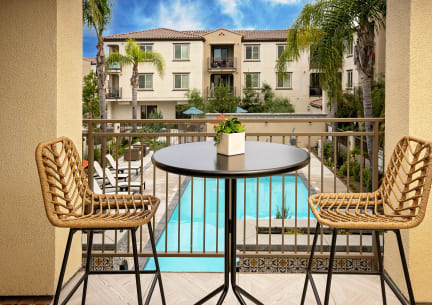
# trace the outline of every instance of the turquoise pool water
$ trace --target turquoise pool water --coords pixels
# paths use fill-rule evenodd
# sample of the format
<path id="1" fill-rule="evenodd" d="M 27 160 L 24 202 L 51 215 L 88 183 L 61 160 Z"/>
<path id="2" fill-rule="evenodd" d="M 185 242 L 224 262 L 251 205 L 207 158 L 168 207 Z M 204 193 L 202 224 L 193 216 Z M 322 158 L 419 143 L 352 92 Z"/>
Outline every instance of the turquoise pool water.
<path id="1" fill-rule="evenodd" d="M 187 186 L 181 197 L 180 206 L 180 251 L 191 251 L 191 218 L 193 218 L 192 231 L 192 251 L 203 251 L 204 217 L 204 178 L 193 178 L 193 217 L 191 217 L 191 181 Z M 216 179 L 206 179 L 205 232 L 206 236 L 205 247 L 206 251 L 216 251 L 217 212 L 219 213 L 218 225 L 218 249 L 223 252 L 224 246 L 224 180 L 220 179 L 218 191 Z M 223 258 L 194 258 L 183 257 L 179 258 L 159 257 L 161 271 L 196 272 L 223 272 Z M 255 219 L 257 215 L 257 178 L 246 179 L 246 212 L 244 208 L 244 179 L 237 179 L 237 219 Z M 178 204 L 168 222 L 168 232 L 163 232 L 157 243 L 157 250 L 161 252 L 165 251 L 165 240 L 168 235 L 167 251 L 178 251 L 178 234 L 179 206 Z M 270 207 L 269 201 L 270 177 L 259 178 L 258 218 L 268 219 Z M 295 219 L 295 175 L 285 175 L 285 207 L 288 211 L 288 218 Z M 277 212 L 282 210 L 282 176 L 272 176 L 272 197 L 271 212 L 272 218 L 276 218 Z M 298 201 L 297 208 L 297 219 L 307 218 L 308 214 L 307 202 L 308 194 L 307 189 L 300 177 L 297 177 L 297 196 Z M 154 261 L 151 257 L 145 266 L 145 270 L 154 269 Z M 219 193 L 219 207 L 217 211 L 217 192 Z"/>

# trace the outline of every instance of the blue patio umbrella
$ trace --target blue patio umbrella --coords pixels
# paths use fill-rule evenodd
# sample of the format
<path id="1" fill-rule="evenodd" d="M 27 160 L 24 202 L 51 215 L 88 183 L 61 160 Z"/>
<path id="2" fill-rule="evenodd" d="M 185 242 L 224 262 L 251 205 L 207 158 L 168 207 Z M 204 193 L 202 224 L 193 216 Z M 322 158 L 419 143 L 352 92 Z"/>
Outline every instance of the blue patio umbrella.
<path id="1" fill-rule="evenodd" d="M 197 115 L 201 114 L 205 113 L 204 112 L 200 110 L 195 107 L 190 107 L 190 108 L 183 112 L 183 114 Z"/>
<path id="2" fill-rule="evenodd" d="M 242 108 L 237 106 L 236 113 L 247 113 L 248 111 Z"/>

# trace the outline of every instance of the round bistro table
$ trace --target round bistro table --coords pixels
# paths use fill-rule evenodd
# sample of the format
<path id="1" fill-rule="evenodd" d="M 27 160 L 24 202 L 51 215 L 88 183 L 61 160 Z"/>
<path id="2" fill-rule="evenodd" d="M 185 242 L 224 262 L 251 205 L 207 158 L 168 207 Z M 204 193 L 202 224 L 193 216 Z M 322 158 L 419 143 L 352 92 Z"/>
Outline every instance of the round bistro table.
<path id="1" fill-rule="evenodd" d="M 232 156 L 228 156 L 217 154 L 214 142 L 199 142 L 175 145 L 160 150 L 153 154 L 152 161 L 156 167 L 168 172 L 186 176 L 209 178 L 225 178 L 225 232 L 224 265 L 224 283 L 195 304 L 202 304 L 221 292 L 222 292 L 217 304 L 222 304 L 229 288 L 230 278 L 232 289 L 240 304 L 246 304 L 242 295 L 257 304 L 264 304 L 236 284 L 236 178 L 248 178 L 277 175 L 297 170 L 309 164 L 309 154 L 302 149 L 286 145 L 266 142 L 254 142 L 246 141 L 244 154 Z"/>

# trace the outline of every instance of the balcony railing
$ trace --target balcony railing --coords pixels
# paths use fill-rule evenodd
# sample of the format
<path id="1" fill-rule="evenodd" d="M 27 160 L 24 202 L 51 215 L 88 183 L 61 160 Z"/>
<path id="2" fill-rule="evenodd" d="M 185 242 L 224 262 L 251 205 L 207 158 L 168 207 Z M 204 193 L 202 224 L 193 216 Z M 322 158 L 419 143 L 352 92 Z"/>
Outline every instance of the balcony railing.
<path id="1" fill-rule="evenodd" d="M 107 71 L 112 73 L 117 72 L 121 72 L 121 67 L 120 63 L 114 63 L 112 64 L 107 67 Z"/>
<path id="2" fill-rule="evenodd" d="M 314 97 L 321 97 L 322 95 L 322 88 L 318 87 L 310 87 L 309 90 L 309 96 Z"/>
<path id="3" fill-rule="evenodd" d="M 220 70 L 224 70 L 235 71 L 237 67 L 237 58 L 235 57 L 228 57 L 223 59 L 219 58 L 209 57 L 207 58 L 208 66 L 208 70 L 211 71 Z"/>
<path id="4" fill-rule="evenodd" d="M 262 270 L 256 265 L 257 260 L 286 259 L 285 272 L 301 272 L 300 262 L 308 257 L 316 223 L 307 203 L 308 196 L 317 192 L 335 192 L 368 191 L 377 189 L 379 176 L 377 165 L 379 146 L 381 139 L 380 125 L 385 121 L 381 118 L 367 119 L 345 119 L 305 117 L 282 119 L 240 119 L 246 127 L 246 139 L 250 141 L 265 141 L 297 146 L 307 151 L 311 159 L 309 165 L 300 170 L 280 176 L 249 179 L 238 179 L 238 209 L 239 213 L 237 234 L 238 264 L 240 271 Z M 194 141 L 208 141 L 215 135 L 212 123 L 218 123 L 218 119 L 179 119 L 175 120 L 83 120 L 88 129 L 83 132 L 83 156 L 89 160 L 88 175 L 92 178 L 94 173 L 93 163 L 97 158 L 104 170 L 100 181 L 106 181 L 105 169 L 109 164 L 103 156 L 109 153 L 114 157 L 117 168 L 122 165 L 128 168 L 139 167 L 138 173 L 129 169 L 128 181 L 138 181 L 147 185 L 135 191 L 158 196 L 162 201 L 152 222 L 156 236 L 159 257 L 223 257 L 223 196 L 219 196 L 219 191 L 223 185 L 223 180 L 186 177 L 165 172 L 152 166 L 150 159 L 152 153 L 163 147 Z M 381 238 L 368 230 L 346 233 L 340 231 L 337 247 L 337 257 L 345 269 L 352 268 L 353 272 L 373 270 L 377 263 L 376 258 L 374 238 Z M 131 257 L 132 253 L 129 232 L 119 230 L 112 233 L 100 231 L 93 251 L 94 255 L 107 259 L 114 257 Z M 372 123 L 373 129 L 370 133 L 363 130 L 330 132 L 326 125 L 334 122 L 343 123 L 356 123 L 361 127 L 367 122 Z M 317 260 L 321 260 L 324 266 L 328 259 L 330 230 L 324 229 L 320 232 Z M 139 256 L 151 257 L 152 253 L 146 237 L 146 229 L 138 228 Z M 370 163 L 367 157 L 365 139 L 372 136 L 374 148 L 372 174 L 366 170 Z M 132 149 L 126 149 L 135 142 L 134 148 L 144 152 L 144 157 L 133 163 L 130 156 Z M 352 172 L 355 165 L 360 173 L 359 181 L 349 174 L 341 177 L 344 167 L 347 174 Z M 103 193 L 109 191 L 107 183 L 99 183 Z M 181 126 L 199 125 L 195 132 Z M 108 125 L 105 132 L 99 130 L 102 123 Z M 90 187 L 94 188 L 93 179 L 89 179 Z M 136 132 L 132 132 L 132 124 L 136 124 Z"/>
<path id="5" fill-rule="evenodd" d="M 215 89 L 213 85 L 212 87 L 206 87 L 206 88 L 207 95 L 205 95 L 209 98 L 213 98 L 215 93 Z M 237 92 L 236 87 L 232 86 L 233 87 L 229 87 L 229 93 L 232 95 L 236 96 L 236 90 Z"/>
<path id="6" fill-rule="evenodd" d="M 121 99 L 122 95 L 122 88 L 109 88 L 107 89 L 106 98 L 109 99 Z"/>

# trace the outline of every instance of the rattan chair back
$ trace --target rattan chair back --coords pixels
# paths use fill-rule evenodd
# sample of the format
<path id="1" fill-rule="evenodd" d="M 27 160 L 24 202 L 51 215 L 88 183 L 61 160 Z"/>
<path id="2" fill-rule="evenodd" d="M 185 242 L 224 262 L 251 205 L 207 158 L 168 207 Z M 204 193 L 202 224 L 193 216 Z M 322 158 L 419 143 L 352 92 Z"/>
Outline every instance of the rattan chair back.
<path id="1" fill-rule="evenodd" d="M 397 144 L 391 156 L 380 187 L 379 191 L 384 204 L 384 214 L 389 217 L 400 220 L 405 219 L 409 228 L 418 225 L 423 219 L 425 214 L 431 186 L 432 178 L 432 143 L 424 140 L 413 137 L 403 137 Z"/>
<path id="2" fill-rule="evenodd" d="M 48 218 L 52 224 L 57 226 L 61 225 L 61 220 L 72 216 L 79 217 L 83 215 L 83 207 L 88 203 L 92 193 L 89 188 L 87 181 L 87 177 L 82 166 L 79 154 L 75 146 L 71 140 L 65 137 L 61 137 L 50 141 L 41 143 L 37 146 L 36 153 L 36 159 L 46 213 Z"/>
<path id="3" fill-rule="evenodd" d="M 72 141 L 64 136 L 47 142 L 40 143 L 36 149 L 36 159 L 46 213 L 49 220 L 54 226 L 76 228 L 115 228 L 136 227 L 149 222 L 155 213 L 160 202 L 158 198 L 150 195 L 134 194 L 127 195 L 121 194 L 96 194 L 89 187 L 86 174 L 83 169 L 78 151 Z"/>

